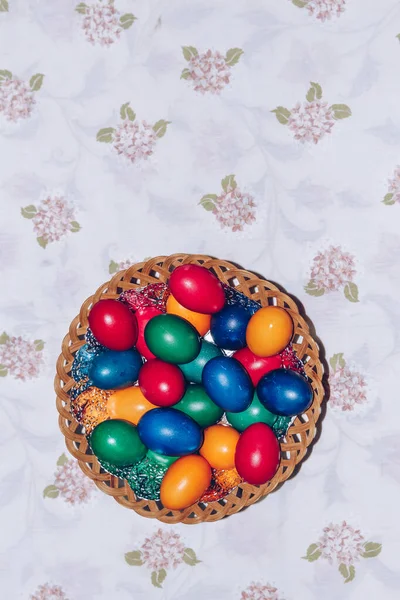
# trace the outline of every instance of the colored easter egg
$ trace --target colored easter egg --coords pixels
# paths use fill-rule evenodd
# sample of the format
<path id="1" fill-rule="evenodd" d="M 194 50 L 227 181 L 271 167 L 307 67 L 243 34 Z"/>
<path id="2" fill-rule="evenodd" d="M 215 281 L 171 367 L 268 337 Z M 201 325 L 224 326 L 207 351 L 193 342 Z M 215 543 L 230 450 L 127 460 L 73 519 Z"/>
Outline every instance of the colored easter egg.
<path id="1" fill-rule="evenodd" d="M 170 289 L 173 295 L 180 304 L 189 310 L 205 314 L 212 314 L 221 310 L 225 303 L 225 294 L 221 283 L 217 277 L 209 270 L 204 267 L 194 264 L 180 265 L 172 272 L 169 283 Z"/>
<path id="2" fill-rule="evenodd" d="M 233 357 L 243 365 L 250 377 L 254 386 L 256 386 L 263 375 L 272 370 L 280 368 L 282 365 L 282 361 L 280 355 L 276 355 L 268 357 L 261 357 L 256 355 L 247 347 L 239 350 L 233 354 Z"/>
<path id="3" fill-rule="evenodd" d="M 144 336 L 144 331 L 147 324 L 153 317 L 163 314 L 162 311 L 154 306 L 146 306 L 138 309 L 135 314 L 137 320 L 138 328 L 138 336 L 136 344 L 136 347 L 142 356 L 148 360 L 156 357 L 149 349 L 146 343 Z"/>
<path id="4" fill-rule="evenodd" d="M 100 460 L 110 463 L 118 467 L 130 466 L 141 460 L 146 455 L 146 448 L 140 439 L 138 433 L 137 428 L 132 424 L 119 419 L 104 421 L 95 427 L 90 437 L 89 442 L 93 452 Z"/>
<path id="5" fill-rule="evenodd" d="M 137 381 L 140 368 L 142 365 L 142 358 L 135 348 L 123 351 L 109 350 L 101 354 L 94 359 L 90 367 L 89 376 L 95 386 L 101 389 L 116 389 L 133 385 Z"/>
<path id="6" fill-rule="evenodd" d="M 172 456 L 162 455 L 152 451 L 153 450 L 148 450 L 146 456 L 148 460 L 157 465 L 162 467 L 167 468 L 173 463 L 180 458 L 178 457 L 180 456 Z"/>
<path id="7" fill-rule="evenodd" d="M 227 412 L 226 417 L 229 423 L 236 429 L 241 432 L 248 428 L 251 425 L 258 422 L 264 423 L 272 427 L 275 422 L 278 418 L 278 415 L 274 414 L 269 411 L 262 405 L 255 391 L 253 399 L 249 407 L 244 411 L 237 413 Z"/>
<path id="8" fill-rule="evenodd" d="M 198 501 L 210 484 L 211 480 L 211 467 L 201 455 L 184 456 L 172 464 L 169 468 L 164 477 L 161 485 L 160 496 L 162 504 L 167 508 L 173 510 L 179 510 L 190 506 Z"/>
<path id="9" fill-rule="evenodd" d="M 282 351 L 289 343 L 293 334 L 293 322 L 289 313 L 283 308 L 276 306 L 268 306 L 260 309 L 252 316 L 247 326 L 246 337 L 247 344 L 250 350 L 259 357 L 267 357 L 275 355 Z"/>
<path id="10" fill-rule="evenodd" d="M 187 381 L 200 384 L 202 383 L 202 374 L 204 367 L 208 361 L 217 356 L 223 356 L 223 352 L 216 346 L 214 344 L 203 339 L 201 341 L 200 352 L 194 360 L 185 364 L 179 364 L 179 367 L 182 371 Z"/>
<path id="11" fill-rule="evenodd" d="M 192 311 L 186 308 L 179 303 L 171 293 L 167 300 L 166 307 L 166 312 L 169 314 L 174 314 L 183 318 L 192 324 L 198 332 L 200 336 L 204 336 L 210 329 L 211 315 L 204 314 L 197 312 Z"/>
<path id="12" fill-rule="evenodd" d="M 203 385 L 207 393 L 214 402 L 226 411 L 233 412 L 239 412 L 245 410 L 251 403 L 253 396 L 253 387 L 249 376 L 243 366 L 234 359 L 230 357 L 223 356 L 211 359 L 205 366 L 203 370 L 202 377 Z"/>
<path id="13" fill-rule="evenodd" d="M 215 344 L 222 348 L 229 350 L 237 350 L 246 346 L 246 331 L 248 323 L 251 317 L 251 313 L 245 308 L 241 306 L 231 306 L 227 305 L 220 311 L 212 316 L 211 321 L 211 334 Z"/>
<path id="14" fill-rule="evenodd" d="M 200 343 L 199 336 L 195 328 L 187 321 L 178 316 L 169 314 L 162 314 L 151 319 L 146 325 L 144 334 L 146 343 L 151 352 L 160 359 L 170 363 L 187 363 L 195 359 L 199 352 L 200 348 Z"/>
<path id="15" fill-rule="evenodd" d="M 145 363 L 140 370 L 139 375 L 139 385 L 142 392 L 146 399 L 153 404 L 163 407 L 171 406 L 180 401 L 184 394 L 186 386 L 184 377 L 179 367 L 173 364 L 165 362 L 156 358 Z"/>
<path id="16" fill-rule="evenodd" d="M 240 476 L 247 482 L 254 485 L 262 485 L 269 481 L 275 474 L 278 468 L 280 460 L 280 445 L 274 433 L 270 427 L 263 423 L 255 423 L 246 429 L 241 435 L 236 447 L 235 460 L 235 466 Z"/>
<path id="17" fill-rule="evenodd" d="M 122 351 L 132 348 L 136 343 L 138 332 L 136 317 L 125 304 L 113 299 L 105 299 L 99 301 L 91 308 L 88 319 L 91 330 L 98 342 L 111 350 Z"/>
<path id="18" fill-rule="evenodd" d="M 203 437 L 202 431 L 198 424 L 190 417 L 180 411 L 170 408 L 159 408 L 148 412 L 139 420 L 138 429 L 139 435 L 143 443 L 154 452 L 164 455 L 173 456 L 181 456 L 194 453 L 199 449 L 202 443 Z"/>
<path id="19" fill-rule="evenodd" d="M 232 469 L 235 465 L 235 455 L 236 447 L 241 434 L 233 428 L 223 425 L 213 425 L 204 430 L 204 440 L 199 452 L 214 469 Z"/>
<path id="20" fill-rule="evenodd" d="M 257 387 L 257 394 L 262 404 L 270 411 L 278 415 L 285 416 L 293 416 L 305 412 L 311 404 L 313 399 L 313 391 L 311 386 L 307 380 L 301 375 L 293 371 L 285 369 L 278 369 L 268 373 L 262 377 Z"/>
<path id="21" fill-rule="evenodd" d="M 143 394 L 139 386 L 133 386 L 115 391 L 110 395 L 107 401 L 107 409 L 109 414 L 112 419 L 123 419 L 137 425 L 143 415 L 150 410 L 151 410 L 157 407 L 148 401 Z"/>
<path id="22" fill-rule="evenodd" d="M 173 407 L 177 410 L 179 410 L 186 414 L 196 421 L 201 427 L 208 427 L 220 420 L 223 414 L 223 409 L 216 405 L 207 394 L 203 386 L 195 384 L 191 384 L 187 389 L 182 399 Z"/>

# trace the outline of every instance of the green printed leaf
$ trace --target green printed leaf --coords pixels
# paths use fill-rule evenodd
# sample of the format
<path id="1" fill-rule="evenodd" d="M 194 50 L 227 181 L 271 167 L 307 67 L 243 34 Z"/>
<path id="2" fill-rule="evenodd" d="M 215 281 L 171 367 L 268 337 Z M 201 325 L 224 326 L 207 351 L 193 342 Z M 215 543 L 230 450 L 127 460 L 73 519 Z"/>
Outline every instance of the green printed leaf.
<path id="1" fill-rule="evenodd" d="M 355 579 L 355 573 L 356 575 L 355 567 L 352 565 L 350 565 L 349 568 L 349 576 L 345 579 L 344 583 L 348 583 Z"/>
<path id="2" fill-rule="evenodd" d="M 137 18 L 131 13 L 127 13 L 123 15 L 122 15 L 120 19 L 120 24 L 123 29 L 129 29 Z"/>
<path id="3" fill-rule="evenodd" d="M 81 14 L 86 14 L 87 8 L 88 8 L 86 4 L 82 2 L 76 6 L 75 11 Z"/>
<path id="4" fill-rule="evenodd" d="M 5 366 L 0 364 L 0 377 L 4 377 L 7 376 L 8 372 L 8 370 Z"/>
<path id="5" fill-rule="evenodd" d="M 125 561 L 131 566 L 140 566 L 144 564 L 141 558 L 141 551 L 138 550 L 136 551 L 129 552 L 125 554 Z"/>
<path id="6" fill-rule="evenodd" d="M 351 282 L 347 282 L 344 289 L 344 294 L 347 300 L 354 303 L 359 302 L 358 294 L 359 294 L 357 285 L 355 283 Z"/>
<path id="7" fill-rule="evenodd" d="M 192 76 L 191 75 L 190 69 L 186 68 L 182 71 L 180 79 L 188 79 Z"/>
<path id="8" fill-rule="evenodd" d="M 159 120 L 153 127 L 153 129 L 155 132 L 158 138 L 160 138 L 164 136 L 167 130 L 167 127 L 171 122 L 163 120 Z"/>
<path id="9" fill-rule="evenodd" d="M 72 221 L 70 224 L 70 231 L 75 233 L 76 232 L 80 231 L 81 227 L 77 221 Z"/>
<path id="10" fill-rule="evenodd" d="M 313 82 L 309 82 L 311 86 L 306 96 L 306 99 L 310 102 L 314 101 L 316 99 L 321 99 L 322 97 L 322 90 L 321 86 L 317 83 Z"/>
<path id="11" fill-rule="evenodd" d="M 236 188 L 237 184 L 235 179 L 235 175 L 231 174 L 222 179 L 221 184 L 225 192 L 230 191 Z"/>
<path id="12" fill-rule="evenodd" d="M 318 288 L 314 280 L 311 279 L 308 284 L 304 288 L 307 294 L 312 295 L 310 296 L 318 297 L 323 296 L 325 292 L 324 288 Z"/>
<path id="13" fill-rule="evenodd" d="M 399 39 L 400 42 L 400 34 L 398 34 L 397 33 L 396 38 Z"/>
<path id="14" fill-rule="evenodd" d="M 302 557 L 304 559 L 310 562 L 313 562 L 319 559 L 322 553 L 319 549 L 318 544 L 312 543 L 308 548 L 306 554 L 306 556 Z"/>
<path id="15" fill-rule="evenodd" d="M 191 46 L 183 46 L 182 49 L 183 54 L 184 58 L 188 61 L 193 57 L 198 56 L 198 52 L 196 48 Z"/>
<path id="16" fill-rule="evenodd" d="M 372 558 L 378 556 L 381 552 L 382 548 L 382 544 L 372 542 L 368 542 L 364 544 L 364 548 L 365 550 L 363 554 L 362 555 L 363 558 Z"/>
<path id="17" fill-rule="evenodd" d="M 270 112 L 275 113 L 277 119 L 281 124 L 285 125 L 288 123 L 291 113 L 289 110 L 284 107 L 280 106 L 278 106 L 278 107 Z"/>
<path id="18" fill-rule="evenodd" d="M 331 366 L 333 371 L 337 370 L 338 367 L 343 368 L 345 367 L 345 361 L 343 357 L 343 353 L 338 353 L 334 355 L 333 355 L 329 361 L 330 365 Z"/>
<path id="19" fill-rule="evenodd" d="M 33 205 L 29 205 L 21 209 L 21 214 L 24 218 L 31 219 L 34 217 L 37 211 L 36 207 Z"/>
<path id="20" fill-rule="evenodd" d="M 58 459 L 56 464 L 58 465 L 56 466 L 61 466 L 65 465 L 68 461 L 68 459 L 65 453 L 63 453 Z"/>
<path id="21" fill-rule="evenodd" d="M 391 205 L 395 204 L 394 194 L 392 193 L 387 193 L 384 198 L 383 203 L 386 205 Z"/>
<path id="22" fill-rule="evenodd" d="M 339 565 L 339 571 L 345 580 L 347 580 L 347 579 L 350 575 L 348 567 L 343 563 Z"/>
<path id="23" fill-rule="evenodd" d="M 333 115 L 334 119 L 338 120 L 347 118 L 351 116 L 352 114 L 350 107 L 349 107 L 345 104 L 334 104 L 330 107 L 333 112 Z"/>
<path id="24" fill-rule="evenodd" d="M 0 345 L 6 344 L 7 342 L 8 340 L 9 342 L 10 336 L 5 332 L 3 332 L 0 336 Z"/>
<path id="25" fill-rule="evenodd" d="M 136 116 L 135 112 L 133 110 L 129 105 L 131 103 L 127 102 L 121 106 L 120 113 L 121 119 L 125 120 L 127 117 L 130 121 L 134 121 Z"/>
<path id="26" fill-rule="evenodd" d="M 225 61 L 227 65 L 232 66 L 236 65 L 239 62 L 240 58 L 244 52 L 242 49 L 238 48 L 232 48 L 227 51 L 225 58 Z"/>
<path id="27" fill-rule="evenodd" d="M 197 564 L 201 562 L 197 558 L 196 554 L 193 549 L 187 547 L 184 551 L 183 559 L 185 563 L 191 566 L 195 566 Z"/>
<path id="28" fill-rule="evenodd" d="M 167 575 L 167 573 L 165 569 L 161 569 L 158 571 L 153 571 L 151 575 L 151 581 L 154 586 L 160 588 L 162 587 L 162 584 L 165 579 Z"/>
<path id="29" fill-rule="evenodd" d="M 59 493 L 59 492 L 58 488 L 54 485 L 50 485 L 46 487 L 43 492 L 43 497 L 51 498 L 53 499 L 58 497 Z"/>
<path id="30" fill-rule="evenodd" d="M 45 342 L 43 340 L 37 339 L 39 340 L 34 340 L 34 344 L 36 352 L 37 351 L 42 351 L 44 348 Z"/>
<path id="31" fill-rule="evenodd" d="M 112 142 L 115 131 L 115 129 L 111 127 L 107 127 L 109 128 L 104 128 L 99 130 L 97 134 L 96 139 L 98 142 L 108 143 Z"/>
<path id="32" fill-rule="evenodd" d="M 300 8 L 302 8 L 306 7 L 309 2 L 309 0 L 292 0 L 292 3 L 296 6 Z"/>
<path id="33" fill-rule="evenodd" d="M 1 83 L 1 82 L 6 80 L 8 79 L 12 79 L 12 74 L 10 71 L 6 70 L 0 70 L 0 85 Z"/>
<path id="34" fill-rule="evenodd" d="M 206 211 L 213 211 L 215 207 L 215 201 L 217 200 L 218 196 L 215 194 L 205 194 L 201 199 L 199 203 Z"/>
<path id="35" fill-rule="evenodd" d="M 8 0 L 0 0 L 0 12 L 8 12 L 9 8 Z"/>
<path id="36" fill-rule="evenodd" d="M 48 241 L 42 236 L 40 237 L 38 237 L 37 240 L 38 244 L 44 249 L 45 249 L 48 243 Z"/>
<path id="37" fill-rule="evenodd" d="M 118 270 L 118 263 L 114 262 L 116 261 L 111 260 L 109 264 L 109 274 L 113 274 L 117 272 Z"/>
<path id="38" fill-rule="evenodd" d="M 35 91 L 39 91 L 42 86 L 44 78 L 43 74 L 38 73 L 34 75 L 31 78 L 29 83 L 32 91 L 37 92 Z"/>

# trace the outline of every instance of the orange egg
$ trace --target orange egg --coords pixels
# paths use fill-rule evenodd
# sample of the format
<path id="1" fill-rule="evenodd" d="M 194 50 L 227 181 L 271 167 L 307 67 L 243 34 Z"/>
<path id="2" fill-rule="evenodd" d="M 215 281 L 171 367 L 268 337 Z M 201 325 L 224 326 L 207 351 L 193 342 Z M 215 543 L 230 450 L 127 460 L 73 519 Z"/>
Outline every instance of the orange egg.
<path id="1" fill-rule="evenodd" d="M 142 416 L 147 412 L 157 407 L 147 400 L 138 386 L 134 386 L 119 390 L 114 391 L 108 399 L 107 404 L 107 409 L 109 414 L 112 419 L 123 419 L 137 425 Z"/>
<path id="2" fill-rule="evenodd" d="M 267 306 L 257 311 L 251 318 L 247 326 L 246 335 L 246 341 L 249 348 L 256 355 L 262 357 L 267 357 L 275 355 L 281 352 L 287 346 L 291 339 L 293 334 L 293 322 L 291 316 L 285 309 L 275 306 Z"/>
<path id="3" fill-rule="evenodd" d="M 184 307 L 176 300 L 172 294 L 170 294 L 167 301 L 166 306 L 166 313 L 173 314 L 185 319 L 193 325 L 201 336 L 204 336 L 210 329 L 211 315 L 203 314 L 192 311 Z"/>
<path id="4" fill-rule="evenodd" d="M 179 510 L 190 506 L 198 501 L 210 484 L 211 480 L 211 469 L 209 464 L 202 456 L 196 455 L 189 455 L 180 458 L 170 466 L 165 475 L 161 484 L 160 495 L 161 501 L 164 506 L 172 510 Z"/>
<path id="5" fill-rule="evenodd" d="M 238 431 L 231 427 L 220 425 L 213 425 L 204 430 L 204 441 L 199 452 L 208 462 L 214 469 L 232 469 L 235 465 L 235 451 L 240 435 Z"/>

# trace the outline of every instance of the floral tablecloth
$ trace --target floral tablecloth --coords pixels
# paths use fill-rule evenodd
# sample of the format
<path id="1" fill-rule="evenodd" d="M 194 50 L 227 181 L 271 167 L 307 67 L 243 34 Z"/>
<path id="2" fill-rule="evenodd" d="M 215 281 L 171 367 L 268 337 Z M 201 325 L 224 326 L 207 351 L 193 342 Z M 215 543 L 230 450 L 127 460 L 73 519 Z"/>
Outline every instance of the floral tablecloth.
<path id="1" fill-rule="evenodd" d="M 400 111 L 398 73 L 400 66 L 400 3 L 395 0 L 101 0 L 0 0 L 0 121 L 1 267 L 2 271 L 0 359 L 1 422 L 0 561 L 2 598 L 41 600 L 139 599 L 192 600 L 395 600 L 400 590 L 399 538 L 400 466 L 399 407 L 400 293 Z M 300 299 L 316 327 L 330 365 L 330 397 L 320 439 L 298 475 L 265 500 L 235 516 L 213 524 L 169 526 L 137 516 L 98 491 L 67 453 L 58 426 L 52 380 L 62 338 L 83 300 L 115 271 L 145 257 L 181 251 L 209 254 L 237 262 L 276 281 Z"/>

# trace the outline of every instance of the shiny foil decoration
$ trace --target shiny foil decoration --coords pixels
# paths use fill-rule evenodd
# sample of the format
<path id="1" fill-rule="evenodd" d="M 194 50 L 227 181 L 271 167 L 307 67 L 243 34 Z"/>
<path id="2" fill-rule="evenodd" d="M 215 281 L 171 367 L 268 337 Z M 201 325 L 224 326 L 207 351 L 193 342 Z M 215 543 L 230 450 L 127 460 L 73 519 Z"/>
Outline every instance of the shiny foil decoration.
<path id="1" fill-rule="evenodd" d="M 217 484 L 225 494 L 227 494 L 240 484 L 243 481 L 236 469 L 232 468 L 233 469 L 221 470 L 213 470 L 213 478 Z"/>
<path id="2" fill-rule="evenodd" d="M 198 502 L 207 503 L 222 499 L 225 495 L 226 497 L 226 493 L 213 479 L 208 489 L 204 493 Z"/>
<path id="3" fill-rule="evenodd" d="M 247 309 L 252 315 L 260 309 L 261 305 L 257 302 L 249 298 L 244 294 L 240 292 L 226 284 L 222 284 L 225 292 L 226 302 L 228 305 L 237 306 L 241 306 Z"/>
<path id="4" fill-rule="evenodd" d="M 88 328 L 85 335 L 85 339 L 87 346 L 91 349 L 104 349 L 105 351 L 105 347 L 100 344 L 94 336 L 94 335 L 89 327 Z"/>
<path id="5" fill-rule="evenodd" d="M 146 457 L 131 468 L 126 478 L 130 486 L 138 497 L 149 500 L 160 500 L 160 489 L 163 478 L 168 468 L 157 464 Z"/>
<path id="6" fill-rule="evenodd" d="M 70 398 L 71 406 L 71 411 L 77 420 L 80 420 L 77 418 L 79 415 L 79 405 L 78 396 L 92 386 L 92 382 L 86 376 L 73 385 L 73 386 L 68 393 Z M 77 411 L 75 415 L 75 410 Z"/>
<path id="7" fill-rule="evenodd" d="M 88 347 L 90 346 L 88 344 L 84 344 L 75 354 L 73 364 L 71 370 L 71 375 L 74 380 L 78 382 L 85 378 L 89 377 L 89 370 L 92 363 L 95 357 L 101 354 L 106 350 L 103 346 Z"/>
<path id="8" fill-rule="evenodd" d="M 121 479 L 126 479 L 132 467 L 131 466 L 127 467 L 118 467 L 109 463 L 108 462 L 97 459 L 99 462 L 102 469 L 111 474 Z"/>
<path id="9" fill-rule="evenodd" d="M 273 430 L 278 439 L 280 439 L 286 435 L 289 428 L 294 419 L 291 417 L 282 416 L 278 416 L 272 427 Z"/>
<path id="10" fill-rule="evenodd" d="M 296 354 L 294 349 L 291 343 L 279 354 L 281 358 L 283 367 L 294 371 L 300 374 L 304 377 L 306 376 L 304 369 L 304 365 L 300 358 Z"/>
<path id="11" fill-rule="evenodd" d="M 166 302 L 170 293 L 167 284 L 163 283 L 156 283 L 154 284 L 150 284 L 143 288 L 134 289 L 125 291 L 119 296 L 119 300 L 128 305 L 131 310 L 135 311 L 140 308 L 152 306 L 155 307 L 164 313 L 166 312 Z"/>
<path id="12" fill-rule="evenodd" d="M 88 436 L 96 425 L 105 420 L 110 418 L 107 409 L 107 402 L 108 398 L 112 392 L 111 390 L 102 390 L 96 387 L 92 386 L 86 390 L 79 394 L 75 400 L 71 402 L 71 410 L 77 421 L 85 427 L 85 431 Z"/>

